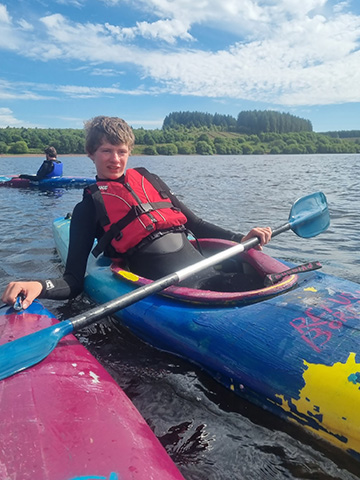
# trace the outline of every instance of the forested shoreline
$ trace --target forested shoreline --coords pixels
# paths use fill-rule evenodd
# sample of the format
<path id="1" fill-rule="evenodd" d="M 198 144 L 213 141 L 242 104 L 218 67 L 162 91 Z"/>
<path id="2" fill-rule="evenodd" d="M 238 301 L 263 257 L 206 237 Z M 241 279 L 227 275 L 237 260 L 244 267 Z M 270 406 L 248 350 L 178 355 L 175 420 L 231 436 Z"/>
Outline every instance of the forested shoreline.
<path id="1" fill-rule="evenodd" d="M 197 112 L 174 112 L 165 117 L 162 128 L 153 130 L 133 129 L 136 140 L 133 155 L 236 155 L 341 153 L 360 153 L 360 131 L 313 132 L 311 122 L 286 113 L 267 111 L 240 112 L 237 119 L 228 115 L 212 114 Z M 46 146 L 53 145 L 57 150 L 59 155 L 74 154 L 84 154 L 84 146 L 85 134 L 83 129 L 48 129 L 17 127 L 0 128 L 0 155 L 42 154 Z"/>

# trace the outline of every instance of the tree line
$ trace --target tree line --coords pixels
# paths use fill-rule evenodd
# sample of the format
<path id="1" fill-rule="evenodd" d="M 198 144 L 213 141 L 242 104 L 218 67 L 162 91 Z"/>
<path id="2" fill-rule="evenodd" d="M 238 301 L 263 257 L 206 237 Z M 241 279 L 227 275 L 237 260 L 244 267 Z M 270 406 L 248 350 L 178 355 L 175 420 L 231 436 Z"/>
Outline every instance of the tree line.
<path id="1" fill-rule="evenodd" d="M 243 111 L 239 113 L 237 119 L 229 115 L 213 114 L 198 112 L 174 112 L 165 117 L 163 124 L 163 129 L 167 129 L 185 127 L 190 129 L 204 127 L 231 132 L 235 132 L 247 134 L 255 134 L 271 132 L 276 133 L 305 132 L 312 132 L 313 128 L 310 121 L 287 113 L 274 111 L 264 111 L 255 110 L 251 111 Z"/>
<path id="2" fill-rule="evenodd" d="M 213 155 L 292 154 L 341 153 L 360 153 L 360 131 L 351 131 L 348 136 L 346 131 L 319 133 L 313 132 L 311 122 L 291 115 L 268 111 L 255 111 L 251 112 L 240 112 L 237 119 L 228 115 L 212 114 L 197 112 L 173 112 L 165 118 L 161 129 L 147 130 L 142 128 L 134 130 L 136 142 L 133 154 L 156 155 Z M 70 154 L 84 154 L 85 133 L 83 129 L 50 129 L 6 127 L 0 129 L 0 154 L 42 154 L 47 145 L 54 145 L 59 155 Z"/>
<path id="3" fill-rule="evenodd" d="M 165 132 L 157 130 L 147 135 L 145 144 L 136 146 L 140 150 L 133 152 L 148 155 L 250 155 L 270 154 L 274 155 L 289 154 L 360 153 L 360 140 L 351 140 L 336 138 L 312 132 L 294 132 L 285 134 L 271 133 L 264 133 L 247 135 L 225 132 L 215 132 L 210 130 L 193 129 L 181 136 L 180 130 L 169 130 Z M 166 138 L 163 137 L 166 132 Z"/>
<path id="4" fill-rule="evenodd" d="M 47 129 L 18 127 L 8 127 L 4 128 L 0 128 L 0 154 L 4 154 L 8 153 L 12 154 L 43 153 L 45 148 L 50 145 L 54 146 L 59 154 L 83 154 L 85 138 L 84 131 L 79 129 Z"/>

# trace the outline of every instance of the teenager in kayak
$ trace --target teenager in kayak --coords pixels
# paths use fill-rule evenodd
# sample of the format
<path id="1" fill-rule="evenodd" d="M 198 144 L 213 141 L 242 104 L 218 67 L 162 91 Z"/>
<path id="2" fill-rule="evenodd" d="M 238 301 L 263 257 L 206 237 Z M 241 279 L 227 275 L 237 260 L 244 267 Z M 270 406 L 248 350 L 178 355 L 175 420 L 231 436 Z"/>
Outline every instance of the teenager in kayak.
<path id="1" fill-rule="evenodd" d="M 4 291 L 1 299 L 6 303 L 12 305 L 20 294 L 24 297 L 23 307 L 27 308 L 36 297 L 61 300 L 74 297 L 82 292 L 87 261 L 91 250 L 95 256 L 102 252 L 112 258 L 120 257 L 125 261 L 130 271 L 142 276 L 155 280 L 202 259 L 202 255 L 190 242 L 186 236 L 189 231 L 197 238 L 219 238 L 240 242 L 256 236 L 260 241 L 260 248 L 271 240 L 271 227 L 255 227 L 246 235 L 230 231 L 205 221 L 198 217 L 181 201 L 174 195 L 166 184 L 157 176 L 142 168 L 126 170 L 128 159 L 135 141 L 132 129 L 125 121 L 117 117 L 98 116 L 85 123 L 86 137 L 85 150 L 95 165 L 97 173 L 96 184 L 85 189 L 83 200 L 75 206 L 71 221 L 69 250 L 63 278 L 34 281 L 23 281 L 11 282 Z M 212 280 L 220 275 L 212 268 L 208 269 L 181 283 L 182 286 L 211 289 Z M 97 246 L 93 251 L 94 239 L 98 240 Z"/>
<path id="2" fill-rule="evenodd" d="M 38 170 L 36 175 L 32 175 L 22 174 L 19 177 L 23 179 L 27 179 L 35 181 L 39 181 L 48 178 L 57 177 L 63 175 L 63 165 L 61 161 L 57 159 L 57 154 L 56 150 L 53 146 L 49 146 L 44 151 L 46 158 Z"/>

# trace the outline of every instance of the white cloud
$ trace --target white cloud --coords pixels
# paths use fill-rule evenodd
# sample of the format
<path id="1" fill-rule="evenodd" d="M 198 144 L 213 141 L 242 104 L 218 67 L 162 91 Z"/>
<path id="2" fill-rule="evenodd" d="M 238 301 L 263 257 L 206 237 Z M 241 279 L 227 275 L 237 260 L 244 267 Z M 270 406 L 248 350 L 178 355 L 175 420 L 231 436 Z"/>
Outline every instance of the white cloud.
<path id="1" fill-rule="evenodd" d="M 10 24 L 11 23 L 11 19 L 6 6 L 2 4 L 0 4 L 0 23 L 6 24 Z"/>
<path id="2" fill-rule="evenodd" d="M 100 0 L 105 4 L 110 6 L 114 6 L 121 3 L 124 3 L 124 0 Z"/>
<path id="3" fill-rule="evenodd" d="M 12 24 L 12 20 L 9 14 L 6 6 L 0 3 L 0 49 L 9 50 L 17 50 L 21 42 L 20 38 L 16 34 L 16 32 Z"/>
<path id="4" fill-rule="evenodd" d="M 265 0 L 261 1 L 249 0 L 178 0 L 138 0 L 138 7 L 162 19 L 167 18 L 179 20 L 188 25 L 203 25 L 232 33 L 252 36 L 255 31 L 257 36 L 262 32 L 266 32 L 271 28 L 291 18 L 301 18 L 307 15 L 312 15 L 321 10 L 326 4 L 328 0 Z"/>
<path id="5" fill-rule="evenodd" d="M 57 3 L 61 5 L 69 5 L 74 6 L 79 8 L 83 7 L 86 3 L 86 0 L 56 0 Z"/>
<path id="6" fill-rule="evenodd" d="M 8 126 L 16 127 L 17 126 L 23 126 L 24 122 L 15 118 L 13 113 L 11 109 L 7 108 L 1 108 L 0 106 L 0 128 L 5 128 Z"/>
<path id="7" fill-rule="evenodd" d="M 11 83 L 0 79 L 0 100 L 50 100 L 54 101 L 59 100 L 64 96 L 72 98 L 89 98 L 112 97 L 125 94 L 136 96 L 160 93 L 155 89 L 146 90 L 140 87 L 132 90 L 119 88 L 116 84 L 110 87 L 91 87 L 84 85 L 69 85 L 23 82 L 17 82 Z M 41 94 L 36 93 L 40 90 Z M 48 92 L 47 96 L 44 92 Z"/>
<path id="8" fill-rule="evenodd" d="M 343 1 L 341 2 L 340 2 L 334 6 L 334 12 L 337 13 L 341 12 L 350 6 L 350 2 L 348 1 Z"/>
<path id="9" fill-rule="evenodd" d="M 154 23 L 142 22 L 138 22 L 134 33 L 138 34 L 144 38 L 160 40 L 163 40 L 174 45 L 178 39 L 189 40 L 193 40 L 193 37 L 188 33 L 189 25 L 186 24 L 179 20 L 160 20 Z"/>
<path id="10" fill-rule="evenodd" d="M 41 94 L 36 93 L 36 90 L 39 88 L 37 84 L 24 83 L 16 82 L 13 83 L 5 80 L 0 79 L 0 100 L 4 101 L 15 100 L 49 100 L 54 98 L 52 96 L 48 96 Z M 43 90 L 40 85 L 40 90 L 43 91 Z"/>
<path id="11" fill-rule="evenodd" d="M 59 60 L 76 61 L 79 68 L 91 64 L 94 75 L 123 75 L 118 66 L 132 65 L 139 73 L 138 82 L 145 80 L 156 82 L 152 89 L 136 86 L 130 91 L 116 87 L 104 88 L 65 85 L 57 89 L 57 94 L 71 95 L 83 98 L 127 94 L 137 95 L 163 92 L 176 94 L 266 101 L 273 104 L 294 105 L 308 105 L 360 101 L 360 71 L 359 66 L 360 16 L 351 13 L 346 2 L 337 2 L 332 9 L 328 0 L 266 0 L 256 2 L 252 0 L 203 0 L 195 2 L 191 0 L 140 0 L 137 5 L 160 18 L 153 22 L 143 21 L 126 28 L 108 23 L 101 24 L 72 22 L 64 16 L 56 13 L 39 19 L 42 27 L 31 32 L 23 30 L 16 47 L 19 54 L 41 61 Z M 199 48 L 200 32 L 204 27 L 208 33 L 214 25 L 240 39 L 219 50 L 214 45 L 206 51 Z M 0 11 L 9 29 L 10 18 L 4 6 Z M 144 48 L 141 39 L 152 39 L 151 45 Z M 0 99 L 3 95 L 10 94 L 9 90 L 0 89 Z M 21 95 L 31 94 L 23 89 Z M 114 8 L 118 2 L 111 1 Z M 15 28 L 9 32 L 14 36 Z M 22 27 L 27 24 L 20 20 Z M 124 8 L 124 0 L 119 7 Z M 182 47 L 184 39 L 186 48 Z"/>
<path id="12" fill-rule="evenodd" d="M 18 22 L 19 26 L 24 30 L 30 31 L 34 30 L 34 26 L 30 24 L 30 23 L 23 19 L 20 19 Z"/>
<path id="13" fill-rule="evenodd" d="M 309 105 L 360 101 L 359 43 L 360 27 L 360 18 L 349 14 L 328 20 L 319 15 L 299 21 L 293 20 L 280 26 L 278 30 L 264 39 L 245 43 L 241 42 L 226 50 L 210 53 L 192 50 L 179 53 L 167 54 L 165 62 L 162 53 L 154 52 L 146 57 L 144 64 L 148 75 L 163 83 L 173 92 L 202 96 L 239 98 L 288 105 Z"/>
<path id="14" fill-rule="evenodd" d="M 116 77 L 120 74 L 122 74 L 118 71 L 113 69 L 97 68 L 94 68 L 90 71 L 90 75 L 94 76 L 109 77 Z"/>

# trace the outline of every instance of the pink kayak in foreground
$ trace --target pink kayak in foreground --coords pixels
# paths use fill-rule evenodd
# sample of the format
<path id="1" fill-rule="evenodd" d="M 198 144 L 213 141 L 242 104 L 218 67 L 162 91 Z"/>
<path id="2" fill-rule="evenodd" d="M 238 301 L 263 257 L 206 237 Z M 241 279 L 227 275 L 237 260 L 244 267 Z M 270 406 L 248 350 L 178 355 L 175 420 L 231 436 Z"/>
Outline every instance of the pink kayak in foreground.
<path id="1" fill-rule="evenodd" d="M 74 335 L 66 335 L 57 347 L 44 361 L 16 375 L 0 381 L 0 479 L 17 480 L 89 480 L 93 479 L 114 480 L 185 480 L 141 415 L 125 394 L 103 367 L 78 341 Z M 27 311 L 19 313 L 8 307 L 0 307 L 0 344 L 5 343 L 57 323 L 56 319 L 36 301 Z"/>

